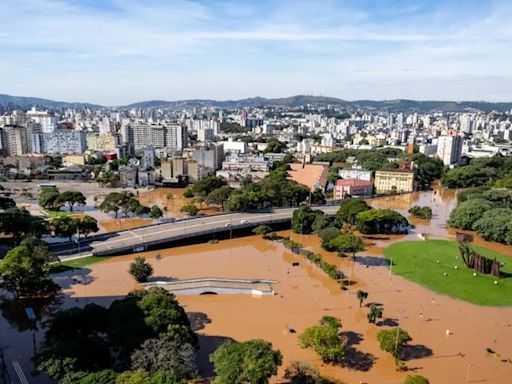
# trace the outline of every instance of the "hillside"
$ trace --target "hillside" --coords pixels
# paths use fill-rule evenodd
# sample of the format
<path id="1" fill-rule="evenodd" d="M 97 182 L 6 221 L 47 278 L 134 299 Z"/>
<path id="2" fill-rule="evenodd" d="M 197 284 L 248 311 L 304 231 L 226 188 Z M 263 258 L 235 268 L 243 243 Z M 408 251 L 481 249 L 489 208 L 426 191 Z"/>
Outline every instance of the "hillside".
<path id="1" fill-rule="evenodd" d="M 122 108 L 163 109 L 177 109 L 211 107 L 228 109 L 269 106 L 280 107 L 321 106 L 338 106 L 348 111 L 365 110 L 376 110 L 395 113 L 402 112 L 407 113 L 416 112 L 420 113 L 439 112 L 455 112 L 476 111 L 489 112 L 494 111 L 507 112 L 512 110 L 512 102 L 458 101 L 422 101 L 401 99 L 393 100 L 362 100 L 348 101 L 337 98 L 320 96 L 297 95 L 283 98 L 269 98 L 257 97 L 234 100 L 224 100 L 198 99 L 171 101 L 161 100 L 151 100 L 134 103 L 120 107 Z M 0 94 L 0 109 L 28 109 L 33 106 L 50 109 L 75 108 L 86 108 L 95 109 L 106 108 L 99 105 L 87 103 L 57 101 L 39 98 L 4 95 Z"/>

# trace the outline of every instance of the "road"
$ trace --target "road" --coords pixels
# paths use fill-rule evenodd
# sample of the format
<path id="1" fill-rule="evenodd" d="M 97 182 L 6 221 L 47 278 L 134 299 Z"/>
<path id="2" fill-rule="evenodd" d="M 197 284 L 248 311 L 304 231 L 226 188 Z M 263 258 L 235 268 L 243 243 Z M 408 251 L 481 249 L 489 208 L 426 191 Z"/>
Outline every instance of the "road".
<path id="1" fill-rule="evenodd" d="M 283 222 L 291 219 L 293 212 L 296 208 L 282 208 L 267 212 L 249 213 L 235 213 L 203 217 L 177 221 L 173 223 L 166 223 L 133 229 L 128 231 L 116 232 L 97 236 L 89 240 L 83 240 L 79 243 L 67 243 L 54 246 L 54 251 L 62 260 L 89 255 L 103 255 L 121 252 L 131 253 L 144 250 L 146 246 L 159 244 L 201 235 L 223 232 L 230 228 L 235 229 L 254 227 L 261 224 L 269 224 Z M 314 207 L 330 214 L 335 214 L 339 206 L 328 206 Z"/>

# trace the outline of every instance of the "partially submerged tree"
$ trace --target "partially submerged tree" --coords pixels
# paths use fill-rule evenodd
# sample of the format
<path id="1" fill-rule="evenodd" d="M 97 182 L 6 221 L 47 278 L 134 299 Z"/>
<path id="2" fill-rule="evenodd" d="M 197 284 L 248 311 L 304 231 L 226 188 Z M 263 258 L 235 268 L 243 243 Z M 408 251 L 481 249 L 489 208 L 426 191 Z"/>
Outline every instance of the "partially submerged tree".
<path id="1" fill-rule="evenodd" d="M 383 309 L 381 306 L 375 305 L 371 305 L 370 308 L 370 310 L 367 316 L 368 320 L 369 323 L 374 324 L 375 324 L 378 318 L 382 318 L 383 313 Z"/>
<path id="2" fill-rule="evenodd" d="M 257 235 L 266 235 L 272 232 L 273 231 L 271 227 L 268 225 L 259 225 L 252 230 L 253 233 Z"/>
<path id="3" fill-rule="evenodd" d="M 405 380 L 404 384 L 428 384 L 430 383 L 428 379 L 426 377 L 419 375 L 408 375 Z"/>
<path id="4" fill-rule="evenodd" d="M 212 383 L 217 384 L 241 384 L 245 383 L 254 384 L 267 384 L 271 376 L 277 374 L 277 369 L 282 363 L 282 354 L 277 350 L 272 349 L 272 344 L 263 340 L 251 340 L 239 343 L 232 341 L 228 341 L 223 344 L 210 355 L 210 361 L 213 363 L 216 376 Z"/>
<path id="5" fill-rule="evenodd" d="M 60 194 L 57 198 L 57 202 L 61 204 L 67 204 L 69 207 L 72 212 L 75 205 L 81 205 L 81 206 L 85 205 L 86 201 L 86 199 L 84 195 L 80 192 L 76 191 L 67 191 L 60 193 Z"/>
<path id="6" fill-rule="evenodd" d="M 48 277 L 48 273 L 50 264 L 58 260 L 53 253 L 51 253 L 47 246 L 41 242 L 37 241 L 28 241 L 23 244 L 12 249 L 8 252 L 0 264 L 1 287 L 13 293 L 16 298 L 21 297 L 40 297 L 55 293 L 61 288 Z"/>
<path id="7" fill-rule="evenodd" d="M 151 218 L 156 219 L 157 219 L 163 216 L 163 211 L 157 205 L 153 205 L 150 209 L 150 210 L 149 214 Z"/>
<path id="8" fill-rule="evenodd" d="M 390 353 L 395 359 L 397 363 L 400 361 L 401 352 L 404 346 L 412 339 L 406 331 L 397 327 L 393 329 L 382 330 L 378 333 L 377 337 L 381 350 Z"/>
<path id="9" fill-rule="evenodd" d="M 299 345 L 303 348 L 313 348 L 325 363 L 334 363 L 343 361 L 346 351 L 346 347 L 339 333 L 339 331 L 341 324 L 338 320 L 329 316 L 327 316 L 322 318 L 319 325 L 308 327 L 299 337 Z"/>
<path id="10" fill-rule="evenodd" d="M 189 203 L 185 205 L 180 209 L 181 212 L 189 215 L 190 216 L 195 216 L 199 213 L 199 209 L 193 203 Z"/>
<path id="11" fill-rule="evenodd" d="M 129 273 L 134 277 L 137 282 L 147 282 L 149 277 L 153 274 L 153 268 L 150 263 L 147 262 L 145 258 L 141 256 L 137 256 L 134 261 L 130 264 Z"/>
<path id="12" fill-rule="evenodd" d="M 361 307 L 364 300 L 366 300 L 368 296 L 368 293 L 364 291 L 360 290 L 358 290 L 357 293 L 357 297 L 359 301 L 359 306 Z"/>

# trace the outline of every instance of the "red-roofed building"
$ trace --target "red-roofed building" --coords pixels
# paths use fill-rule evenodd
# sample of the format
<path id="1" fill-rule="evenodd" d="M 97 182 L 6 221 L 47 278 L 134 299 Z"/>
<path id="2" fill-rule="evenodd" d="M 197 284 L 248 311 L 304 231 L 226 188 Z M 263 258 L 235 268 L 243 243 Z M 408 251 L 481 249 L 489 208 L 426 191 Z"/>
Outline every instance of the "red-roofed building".
<path id="1" fill-rule="evenodd" d="M 356 179 L 341 179 L 337 180 L 334 191 L 334 199 L 342 199 L 348 196 L 352 197 L 361 196 L 371 196 L 373 191 L 373 182 L 371 181 Z"/>

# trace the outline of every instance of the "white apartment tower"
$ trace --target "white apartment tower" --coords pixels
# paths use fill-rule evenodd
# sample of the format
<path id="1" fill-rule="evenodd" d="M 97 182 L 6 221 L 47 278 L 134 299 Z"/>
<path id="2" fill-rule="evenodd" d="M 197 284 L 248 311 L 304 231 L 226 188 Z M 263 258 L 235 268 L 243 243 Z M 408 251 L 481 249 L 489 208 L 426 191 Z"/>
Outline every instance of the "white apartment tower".
<path id="1" fill-rule="evenodd" d="M 463 139 L 461 136 L 449 135 L 451 136 L 440 136 L 438 139 L 437 156 L 442 160 L 444 165 L 451 165 L 460 163 L 462 151 Z"/>

